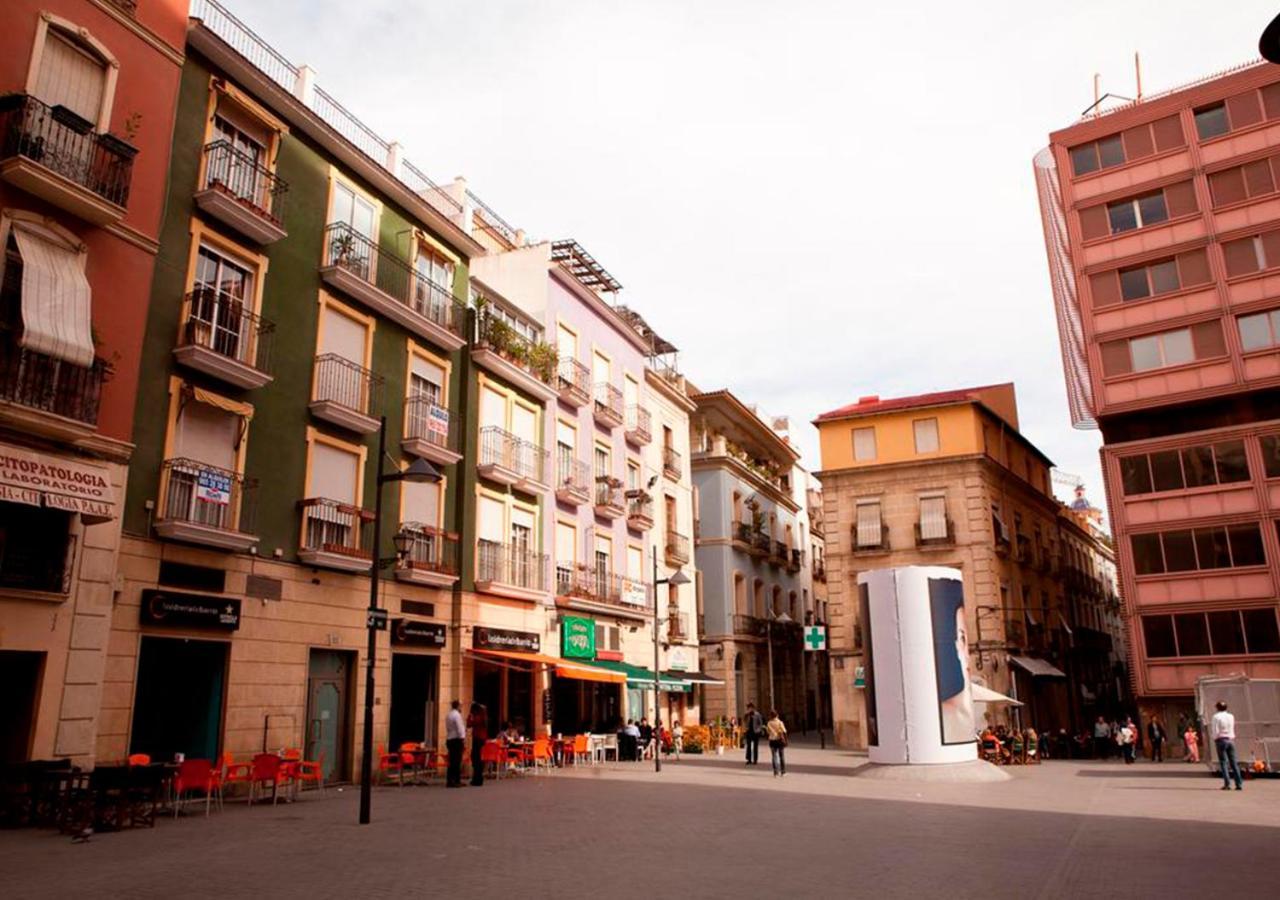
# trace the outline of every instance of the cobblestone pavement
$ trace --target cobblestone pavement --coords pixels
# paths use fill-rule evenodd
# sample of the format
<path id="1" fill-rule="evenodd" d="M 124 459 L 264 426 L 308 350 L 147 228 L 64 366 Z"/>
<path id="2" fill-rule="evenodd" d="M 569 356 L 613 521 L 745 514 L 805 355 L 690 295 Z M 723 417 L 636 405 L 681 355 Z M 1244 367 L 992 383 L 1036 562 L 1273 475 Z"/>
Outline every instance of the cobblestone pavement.
<path id="1" fill-rule="evenodd" d="M 614 765 L 489 782 L 484 788 L 384 787 L 375 791 L 372 826 L 356 826 L 358 792 L 351 788 L 272 808 L 229 804 L 222 813 L 161 821 L 155 829 L 97 835 L 84 846 L 47 831 L 0 832 L 0 896 L 7 897 L 341 897 L 602 895 L 610 898 L 787 896 L 802 897 L 1058 897 L 1109 894 L 1141 898 L 1187 891 L 1234 898 L 1277 896 L 1274 856 L 1280 825 L 1280 782 L 1249 782 L 1244 792 L 1223 792 L 1202 766 L 1055 762 L 1019 770 L 1008 784 L 955 785 L 890 783 L 850 777 L 862 760 L 845 753 L 792 747 L 788 777 L 773 779 L 767 765 L 748 769 L 735 757 L 687 758 L 654 775 L 651 763 Z"/>

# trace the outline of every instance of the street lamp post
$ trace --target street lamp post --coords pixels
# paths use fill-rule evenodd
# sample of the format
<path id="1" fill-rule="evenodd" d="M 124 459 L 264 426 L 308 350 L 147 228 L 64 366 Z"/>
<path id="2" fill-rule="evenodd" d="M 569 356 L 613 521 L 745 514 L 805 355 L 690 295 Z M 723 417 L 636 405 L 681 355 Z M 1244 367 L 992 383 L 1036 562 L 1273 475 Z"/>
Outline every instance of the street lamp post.
<path id="1" fill-rule="evenodd" d="M 654 678 L 653 682 L 655 719 L 653 728 L 660 731 L 660 622 L 658 612 L 658 585 L 668 584 L 678 586 L 691 583 L 679 567 L 667 578 L 659 580 L 656 547 L 652 551 L 654 606 Z M 661 772 L 661 741 L 659 740 L 654 752 L 655 772 Z"/>
<path id="2" fill-rule="evenodd" d="M 402 481 L 413 483 L 439 482 L 442 476 L 428 461 L 418 458 L 404 471 L 384 473 L 386 433 L 386 416 L 380 418 L 375 490 L 373 539 L 370 571 L 370 600 L 367 615 L 367 650 L 362 743 L 361 787 L 359 811 L 359 824 L 370 823 L 373 740 L 374 681 L 377 635 L 381 623 L 385 622 L 385 613 L 379 609 L 379 591 L 380 569 L 400 561 L 408 550 L 409 536 L 399 531 L 395 537 L 397 556 L 383 559 L 379 557 L 381 534 L 382 490 L 386 483 Z"/>
<path id="3" fill-rule="evenodd" d="M 777 613 L 771 607 L 766 621 L 766 635 L 768 666 L 769 692 L 769 707 L 771 711 L 775 709 L 774 690 L 774 677 L 772 631 L 772 625 L 774 621 L 784 624 L 794 621 L 785 612 Z"/>

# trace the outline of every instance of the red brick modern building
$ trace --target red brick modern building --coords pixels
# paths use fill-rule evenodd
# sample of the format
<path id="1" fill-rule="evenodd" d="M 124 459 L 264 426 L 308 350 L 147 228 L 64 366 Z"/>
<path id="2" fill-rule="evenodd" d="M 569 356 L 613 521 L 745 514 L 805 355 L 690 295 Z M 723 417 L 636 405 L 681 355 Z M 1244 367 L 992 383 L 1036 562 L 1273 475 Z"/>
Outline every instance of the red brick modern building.
<path id="1" fill-rule="evenodd" d="M 133 0 L 8 0 L 0 11 L 0 668 L 0 761 L 57 756 L 86 761 L 93 753 L 106 653 L 140 355 L 161 217 L 186 26 L 186 0 L 134 4 Z"/>
<path id="2" fill-rule="evenodd" d="M 1209 673 L 1280 677 L 1280 626 L 1277 622 L 1277 588 L 1280 583 L 1280 288 L 1280 67 L 1254 64 L 1099 114 L 1054 133 L 1035 163 L 1072 412 L 1077 426 L 1099 426 L 1104 439 L 1103 466 L 1130 630 L 1131 673 L 1144 717 L 1159 713 L 1169 727 L 1189 712 L 1196 678 Z"/>

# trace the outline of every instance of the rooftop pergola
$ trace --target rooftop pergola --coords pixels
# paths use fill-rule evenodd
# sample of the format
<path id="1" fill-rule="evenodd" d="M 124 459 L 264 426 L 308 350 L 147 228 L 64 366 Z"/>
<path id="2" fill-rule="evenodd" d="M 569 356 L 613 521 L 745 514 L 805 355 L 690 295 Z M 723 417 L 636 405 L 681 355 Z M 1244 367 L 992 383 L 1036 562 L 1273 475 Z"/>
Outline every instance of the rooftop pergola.
<path id="1" fill-rule="evenodd" d="M 562 239 L 551 242 L 551 260 L 561 265 L 583 285 L 594 290 L 615 293 L 621 290 L 622 285 L 574 239 Z"/>

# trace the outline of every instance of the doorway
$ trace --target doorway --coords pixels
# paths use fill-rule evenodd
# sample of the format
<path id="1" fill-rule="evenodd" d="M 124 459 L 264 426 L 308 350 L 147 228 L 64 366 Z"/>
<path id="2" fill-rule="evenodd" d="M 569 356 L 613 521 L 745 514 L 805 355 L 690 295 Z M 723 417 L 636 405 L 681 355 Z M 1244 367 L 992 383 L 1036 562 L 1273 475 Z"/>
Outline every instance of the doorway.
<path id="1" fill-rule="evenodd" d="M 192 759 L 217 759 L 220 745 L 229 644 L 224 642 L 143 636 L 140 646 L 132 727 L 129 752 L 146 754 L 156 761 L 171 761 L 178 752 Z"/>
<path id="2" fill-rule="evenodd" d="M 407 742 L 422 743 L 429 747 L 437 746 L 439 657 L 433 655 L 402 653 L 394 653 L 392 657 L 390 704 L 389 749 L 395 749 Z"/>
<path id="3" fill-rule="evenodd" d="M 349 780 L 348 758 L 351 684 L 352 673 L 355 667 L 355 654 L 350 652 L 314 649 L 310 651 L 308 674 L 306 746 L 304 752 L 306 759 L 319 761 L 325 782 Z"/>
<path id="4" fill-rule="evenodd" d="M 30 760 L 45 654 L 40 652 L 0 651 L 0 704 L 0 763 L 14 763 Z"/>

